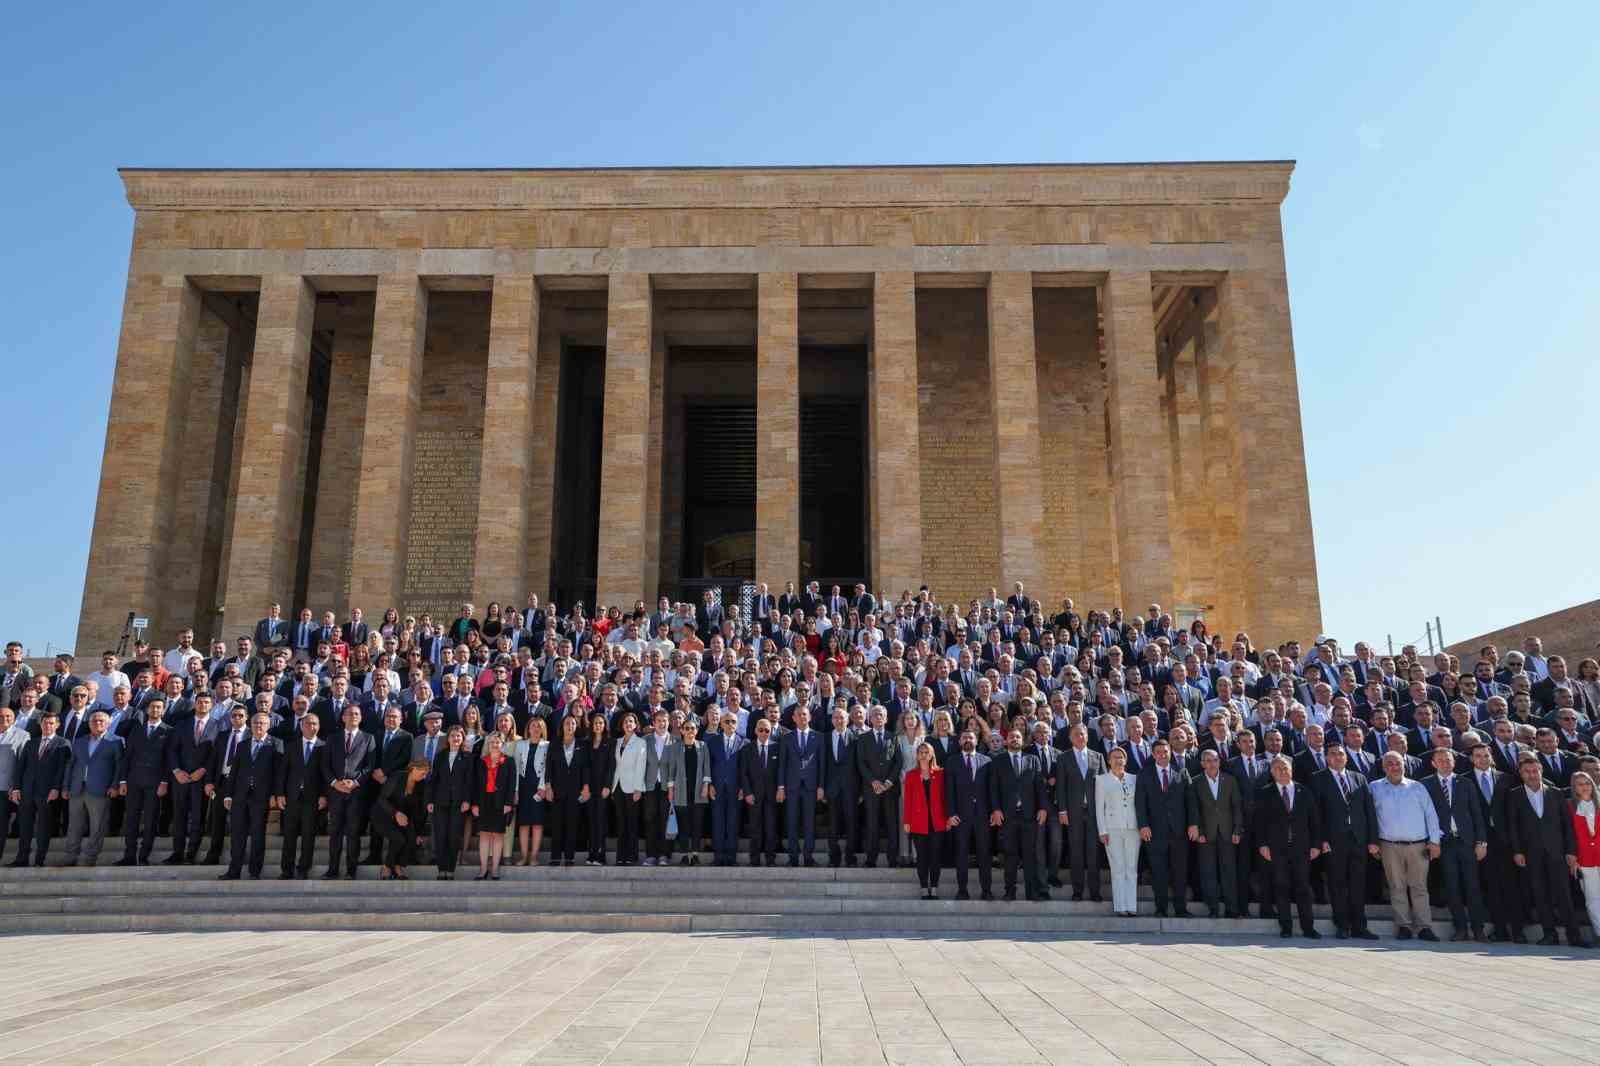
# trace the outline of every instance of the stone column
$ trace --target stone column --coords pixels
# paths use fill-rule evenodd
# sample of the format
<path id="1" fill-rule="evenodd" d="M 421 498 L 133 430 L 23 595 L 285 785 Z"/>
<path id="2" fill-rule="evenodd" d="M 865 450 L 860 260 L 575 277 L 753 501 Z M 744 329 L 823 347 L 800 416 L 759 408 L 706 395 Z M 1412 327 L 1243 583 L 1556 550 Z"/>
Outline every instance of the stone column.
<path id="1" fill-rule="evenodd" d="M 1237 472 L 1240 457 L 1231 368 L 1222 349 L 1218 322 L 1211 320 L 1202 323 L 1196 333 L 1196 359 L 1201 427 L 1204 448 L 1205 480 L 1212 495 L 1211 505 L 1215 590 L 1212 600 L 1216 609 L 1207 621 L 1212 631 L 1230 638 L 1237 631 L 1245 627 L 1244 584 L 1246 577 L 1240 566 L 1240 479 Z"/>
<path id="2" fill-rule="evenodd" d="M 611 274 L 607 307 L 606 358 L 603 405 L 600 504 L 595 609 L 616 604 L 628 611 L 644 589 L 647 490 L 646 465 L 648 449 L 652 343 L 652 286 L 647 273 Z"/>
<path id="3" fill-rule="evenodd" d="M 995 582 L 1003 591 L 1019 580 L 1035 595 L 1039 590 L 1043 569 L 1041 564 L 1042 516 L 1039 488 L 1040 459 L 1038 399 L 1032 273 L 1015 271 L 990 274 L 987 306 L 991 408 L 995 446 L 996 492 L 1001 571 Z"/>
<path id="4" fill-rule="evenodd" d="M 653 611 L 660 584 L 661 564 L 662 493 L 665 417 L 665 369 L 667 348 L 664 331 L 658 325 L 652 328 L 652 352 L 649 382 L 649 420 L 646 444 L 646 512 L 644 573 L 640 596 Z"/>
<path id="5" fill-rule="evenodd" d="M 360 607 L 375 624 L 389 606 L 403 608 L 405 566 L 410 526 L 410 490 L 419 407 L 428 302 L 428 293 L 415 273 L 380 275 L 376 291 L 372 348 L 359 481 L 354 490 L 356 495 L 355 531 L 352 546 L 350 606 Z"/>
<path id="6" fill-rule="evenodd" d="M 1203 605 L 1215 603 L 1217 560 L 1212 538 L 1214 493 L 1207 476 L 1196 350 L 1201 340 L 1196 336 L 1183 338 L 1169 357 L 1169 370 L 1166 381 L 1169 440 L 1172 460 L 1170 498 L 1172 502 L 1171 523 L 1175 565 L 1175 595 L 1186 605 Z"/>
<path id="7" fill-rule="evenodd" d="M 373 307 L 369 294 L 341 294 L 334 322 L 329 390 L 319 466 L 317 504 L 314 517 L 308 581 L 308 599 L 320 622 L 320 612 L 331 608 L 342 621 L 348 611 L 355 510 L 355 487 L 359 480 L 371 362 Z"/>
<path id="8" fill-rule="evenodd" d="M 201 308 L 200 292 L 182 275 L 133 274 L 128 278 L 76 648 L 89 658 L 116 645 L 129 610 L 148 615 L 157 640 L 169 640 L 173 626 L 190 620 L 158 617 L 165 550 L 173 534 L 173 498 L 182 457 L 178 454 L 184 421 L 180 414 L 188 387 Z"/>
<path id="9" fill-rule="evenodd" d="M 874 588 L 893 598 L 903 589 L 915 589 L 923 580 L 916 307 L 913 272 L 879 272 L 874 276 L 873 333 L 868 382 L 870 443 L 872 468 L 870 494 L 870 557 Z"/>
<path id="10" fill-rule="evenodd" d="M 1165 611 L 1172 608 L 1175 584 L 1169 516 L 1169 482 L 1171 466 L 1167 427 L 1161 422 L 1161 385 L 1157 370 L 1150 273 L 1141 271 L 1111 271 L 1104 285 L 1103 317 L 1107 343 L 1108 415 L 1122 604 L 1130 617 L 1142 617 L 1149 603 L 1159 603 Z"/>
<path id="11" fill-rule="evenodd" d="M 253 363 L 248 396 L 226 588 L 224 632 L 231 635 L 248 632 L 255 621 L 265 616 L 269 602 L 281 603 L 284 618 L 293 618 L 297 605 L 290 603 L 297 557 L 299 505 L 304 486 L 295 482 L 302 446 L 315 292 L 299 275 L 266 275 L 261 280 Z"/>
<path id="12" fill-rule="evenodd" d="M 533 275 L 499 275 L 494 278 L 491 311 L 473 591 L 474 602 L 483 603 L 504 596 L 515 596 L 510 606 L 520 608 L 527 590 L 527 541 L 531 460 L 533 449 L 533 402 L 536 384 L 539 325 L 539 291 Z"/>
<path id="13" fill-rule="evenodd" d="M 1259 265 L 1230 273 L 1218 287 L 1220 343 L 1231 369 L 1236 411 L 1240 553 L 1234 564 L 1244 576 L 1244 625 L 1258 646 L 1269 646 L 1294 638 L 1308 642 L 1322 629 L 1286 276 L 1280 238 L 1256 258 Z M 1238 397 L 1249 397 L 1247 411 Z"/>
<path id="14" fill-rule="evenodd" d="M 758 278 L 758 324 L 756 390 L 756 581 L 766 581 L 772 589 L 781 589 L 786 581 L 799 583 L 800 515 L 798 315 L 798 275 L 791 273 L 761 273 Z"/>
<path id="15" fill-rule="evenodd" d="M 533 432 L 530 459 L 530 477 L 526 555 L 526 573 L 529 590 L 540 594 L 542 603 L 548 599 L 552 552 L 555 463 L 557 447 L 558 409 L 562 371 L 561 310 L 547 297 L 541 300 L 537 355 L 538 363 L 533 400 Z"/>

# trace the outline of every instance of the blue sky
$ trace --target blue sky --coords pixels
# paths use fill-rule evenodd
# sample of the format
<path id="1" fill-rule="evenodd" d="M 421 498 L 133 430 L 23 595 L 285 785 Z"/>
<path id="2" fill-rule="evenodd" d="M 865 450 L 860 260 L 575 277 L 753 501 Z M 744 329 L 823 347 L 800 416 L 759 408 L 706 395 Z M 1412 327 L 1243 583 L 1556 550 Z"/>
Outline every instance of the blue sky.
<path id="1" fill-rule="evenodd" d="M 25 5 L 11 12 L 0 56 L 6 242 L 0 246 L 0 342 L 10 403 L 8 553 L 0 632 L 39 653 L 74 640 L 132 226 L 116 166 L 501 166 L 1109 161 L 1288 158 L 1299 160 L 1284 218 L 1325 627 L 1345 639 L 1416 639 L 1436 614 L 1452 640 L 1596 596 L 1600 421 L 1596 416 L 1600 210 L 1600 6 L 1592 3 L 1288 5 L 1038 4 L 480 4 L 456 8 L 395 3 L 248 7 L 202 4 L 84 5 Z"/>

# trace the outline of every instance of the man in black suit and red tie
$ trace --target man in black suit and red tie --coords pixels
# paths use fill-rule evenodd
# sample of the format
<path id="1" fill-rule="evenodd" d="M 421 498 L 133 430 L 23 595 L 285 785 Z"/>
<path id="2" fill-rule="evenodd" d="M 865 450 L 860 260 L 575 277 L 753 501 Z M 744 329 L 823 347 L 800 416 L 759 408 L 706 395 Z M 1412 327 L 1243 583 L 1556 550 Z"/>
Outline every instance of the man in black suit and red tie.
<path id="1" fill-rule="evenodd" d="M 1280 755 L 1271 764 L 1272 783 L 1258 796 L 1255 814 L 1256 843 L 1273 890 L 1281 937 L 1287 939 L 1293 935 L 1292 901 L 1297 910 L 1302 934 L 1310 939 L 1320 939 L 1320 934 L 1315 930 L 1309 865 L 1320 853 L 1321 828 L 1315 802 L 1308 790 L 1293 781 L 1291 760 Z"/>

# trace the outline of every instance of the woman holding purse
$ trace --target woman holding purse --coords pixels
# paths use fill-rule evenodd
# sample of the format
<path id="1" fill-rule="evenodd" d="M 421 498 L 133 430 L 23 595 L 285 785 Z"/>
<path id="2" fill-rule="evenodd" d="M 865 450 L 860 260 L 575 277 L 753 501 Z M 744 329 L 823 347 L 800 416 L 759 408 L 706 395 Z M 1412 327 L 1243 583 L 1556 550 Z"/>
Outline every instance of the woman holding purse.
<path id="1" fill-rule="evenodd" d="M 698 738 L 698 719 L 692 714 L 684 717 L 679 736 L 667 748 L 668 788 L 674 805 L 677 831 L 676 846 L 680 865 L 700 865 L 699 852 L 702 840 L 702 813 L 709 801 L 708 792 L 711 779 L 708 749 Z"/>

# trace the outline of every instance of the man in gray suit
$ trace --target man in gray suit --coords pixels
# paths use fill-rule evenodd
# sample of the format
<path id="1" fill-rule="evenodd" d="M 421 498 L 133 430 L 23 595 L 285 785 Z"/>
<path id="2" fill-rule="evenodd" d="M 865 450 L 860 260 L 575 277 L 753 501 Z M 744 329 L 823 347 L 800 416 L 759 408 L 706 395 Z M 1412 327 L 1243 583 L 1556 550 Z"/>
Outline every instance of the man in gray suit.
<path id="1" fill-rule="evenodd" d="M 73 741 L 67 773 L 68 827 L 64 847 L 62 866 L 73 866 L 81 861 L 84 866 L 94 866 L 103 845 L 109 817 L 109 797 L 116 792 L 123 776 L 124 744 L 122 738 L 106 732 L 110 716 L 101 709 L 90 714 L 88 733 Z"/>

